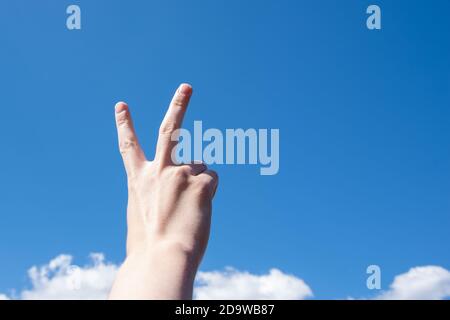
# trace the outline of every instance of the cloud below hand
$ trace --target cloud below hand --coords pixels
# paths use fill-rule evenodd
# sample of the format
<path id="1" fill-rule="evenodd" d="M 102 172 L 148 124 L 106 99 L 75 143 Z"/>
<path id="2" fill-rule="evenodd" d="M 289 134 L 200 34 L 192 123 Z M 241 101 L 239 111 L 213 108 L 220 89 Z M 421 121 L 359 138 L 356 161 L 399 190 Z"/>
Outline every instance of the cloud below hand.
<path id="1" fill-rule="evenodd" d="M 83 299 L 87 300 L 106 299 L 115 277 L 118 268 L 115 264 L 106 262 L 103 254 L 90 254 L 90 262 L 84 266 L 73 265 L 73 257 L 69 255 L 60 255 L 53 259 L 49 263 L 42 266 L 33 266 L 28 272 L 31 287 L 22 291 L 18 294 L 10 297 L 0 294 L 0 299 L 24 299 L 28 300 L 41 299 L 73 300 Z M 197 278 L 193 296 L 198 299 L 303 299 L 312 296 L 312 291 L 304 281 L 292 275 L 288 275 L 277 269 L 271 269 L 267 275 L 256 275 L 246 272 L 242 272 L 232 268 L 228 268 L 223 271 L 199 272 Z"/>
<path id="2" fill-rule="evenodd" d="M 297 300 L 312 297 L 313 294 L 310 288 L 303 280 L 291 275 L 285 274 L 281 271 L 277 269 L 271 269 L 268 274 L 262 275 L 256 275 L 245 272 L 241 272 L 232 268 L 228 268 L 223 271 L 199 272 L 197 279 L 197 285 L 195 289 L 195 298 L 203 300 L 211 299 L 215 300 L 220 299 L 280 299 Z"/>
<path id="3" fill-rule="evenodd" d="M 113 282 L 119 266 L 106 261 L 103 254 L 96 253 L 90 255 L 90 262 L 83 266 L 74 265 L 72 255 L 60 255 L 53 259 L 43 266 L 34 266 L 27 271 L 31 286 L 15 294 L 6 295 L 0 293 L 0 300 L 17 299 L 31 300 L 36 299 L 55 299 L 59 300 L 70 299 L 76 300 L 80 299 L 87 300 L 106 299 Z M 256 275 L 245 271 L 240 271 L 230 267 L 220 271 L 199 272 L 195 281 L 194 295 L 195 299 L 222 299 L 226 300 L 237 299 L 280 299 L 295 300 L 310 298 L 314 295 L 311 288 L 301 279 L 293 275 L 287 274 L 275 268 L 270 270 L 267 274 Z M 388 290 L 375 297 L 375 299 L 410 299 L 446 299 L 450 297 L 450 271 L 438 266 L 422 266 L 413 268 L 406 272 L 395 277 Z"/>
<path id="4" fill-rule="evenodd" d="M 103 254 L 94 253 L 90 255 L 90 263 L 82 267 L 77 266 L 72 263 L 73 257 L 69 255 L 61 255 L 55 258 L 45 265 L 40 267 L 34 266 L 27 272 L 32 286 L 30 289 L 24 290 L 20 293 L 20 299 L 30 300 L 43 299 L 73 300 L 84 299 L 90 300 L 97 299 L 104 299 L 108 293 L 118 268 L 117 266 L 111 263 L 106 263 Z"/>

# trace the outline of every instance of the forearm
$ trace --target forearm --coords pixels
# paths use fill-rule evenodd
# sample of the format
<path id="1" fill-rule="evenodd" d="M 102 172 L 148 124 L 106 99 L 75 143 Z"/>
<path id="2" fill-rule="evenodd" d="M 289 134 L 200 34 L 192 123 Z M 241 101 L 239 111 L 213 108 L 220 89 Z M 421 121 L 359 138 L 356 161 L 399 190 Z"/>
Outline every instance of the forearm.
<path id="1" fill-rule="evenodd" d="M 175 300 L 188 299 L 192 299 L 193 284 L 197 268 L 196 263 L 192 261 L 189 254 L 173 246 L 169 248 L 156 247 L 139 252 L 135 252 L 127 256 L 126 260 L 120 268 L 109 297 L 111 299 L 131 299 L 144 300 L 148 299 L 163 300 L 170 299 Z"/>

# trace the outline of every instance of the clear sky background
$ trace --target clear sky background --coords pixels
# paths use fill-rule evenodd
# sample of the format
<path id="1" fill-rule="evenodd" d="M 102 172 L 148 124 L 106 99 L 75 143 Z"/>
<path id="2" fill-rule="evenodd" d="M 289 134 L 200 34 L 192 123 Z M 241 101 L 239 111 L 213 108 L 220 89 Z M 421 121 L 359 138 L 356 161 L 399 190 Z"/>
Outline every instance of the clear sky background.
<path id="1" fill-rule="evenodd" d="M 449 0 L 419 1 L 308 0 L 254 1 L 220 0 L 175 1 L 47 0 L 35 1 L 11 0 L 0 3 L 0 92 L 1 96 L 0 217 L 0 292 L 28 286 L 26 271 L 31 265 L 43 264 L 62 252 L 74 255 L 81 265 L 90 252 L 103 252 L 109 260 L 118 263 L 124 258 L 126 194 L 125 175 L 117 147 L 113 107 L 118 100 L 126 100 L 132 108 L 138 133 L 148 155 L 152 157 L 158 127 L 172 94 L 180 82 L 190 82 L 196 91 L 184 124 L 191 129 L 194 120 L 202 120 L 205 128 L 280 128 L 280 173 L 275 176 L 259 176 L 259 166 L 215 166 L 222 179 L 215 203 L 210 243 L 201 270 L 218 270 L 228 266 L 258 274 L 275 267 L 306 280 L 317 298 L 367 297 L 375 294 L 366 288 L 366 266 L 377 263 L 382 269 L 382 284 L 385 289 L 396 275 L 423 264 L 450 268 L 450 18 Z M 382 9 L 382 31 L 369 31 L 366 27 L 366 7 L 377 3 Z M 82 31 L 66 30 L 66 7 L 74 3 L 82 8 Z"/>

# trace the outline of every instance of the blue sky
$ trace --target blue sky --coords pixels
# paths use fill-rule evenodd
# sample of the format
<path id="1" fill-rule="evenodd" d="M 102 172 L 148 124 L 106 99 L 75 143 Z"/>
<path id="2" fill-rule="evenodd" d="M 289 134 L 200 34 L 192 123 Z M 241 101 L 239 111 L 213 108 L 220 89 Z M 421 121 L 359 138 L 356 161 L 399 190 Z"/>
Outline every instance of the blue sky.
<path id="1" fill-rule="evenodd" d="M 228 266 L 258 274 L 275 267 L 306 280 L 317 298 L 337 298 L 370 296 L 376 294 L 366 288 L 366 266 L 377 263 L 382 269 L 382 284 L 385 289 L 396 275 L 423 264 L 450 268 L 450 58 L 450 4 L 447 0 L 423 1 L 372 1 L 290 0 L 257 2 L 232 0 L 164 1 L 41 1 L 3 0 L 0 12 L 0 81 L 2 108 L 0 175 L 0 292 L 29 285 L 25 271 L 32 265 L 44 264 L 59 253 L 72 253 L 81 264 L 91 252 L 101 252 L 118 264 L 124 257 L 126 193 L 125 175 L 117 148 L 113 106 L 118 100 L 126 100 L 132 108 L 139 137 L 149 157 L 154 151 L 157 129 L 173 92 L 180 82 L 190 82 L 196 91 L 184 124 L 191 129 L 194 120 L 202 120 L 205 128 L 280 128 L 280 173 L 275 176 L 260 176 L 258 166 L 217 166 L 221 184 L 216 198 L 210 243 L 201 270 L 218 270 Z M 374 2 L 382 8 L 382 31 L 369 31 L 366 27 L 366 7 Z M 82 31 L 66 30 L 66 8 L 71 3 L 82 8 Z"/>

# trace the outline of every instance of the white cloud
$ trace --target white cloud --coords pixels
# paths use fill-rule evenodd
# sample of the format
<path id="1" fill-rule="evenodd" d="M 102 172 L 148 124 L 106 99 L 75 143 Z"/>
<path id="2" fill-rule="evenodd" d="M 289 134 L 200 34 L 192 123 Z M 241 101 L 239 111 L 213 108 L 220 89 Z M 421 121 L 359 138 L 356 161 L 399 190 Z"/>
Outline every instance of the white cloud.
<path id="1" fill-rule="evenodd" d="M 59 255 L 44 266 L 34 266 L 28 270 L 28 274 L 31 284 L 31 288 L 21 291 L 16 298 L 29 300 L 36 299 L 56 299 L 61 300 L 65 299 L 82 300 L 106 299 L 118 269 L 117 265 L 106 262 L 103 254 L 91 254 L 91 260 L 89 264 L 81 267 L 74 265 L 72 255 Z M 285 274 L 277 269 L 272 269 L 267 275 L 254 275 L 247 272 L 241 272 L 232 268 L 228 268 L 223 271 L 199 272 L 196 281 L 196 286 L 194 290 L 194 297 L 198 299 L 302 299 L 313 296 L 311 290 L 304 281 L 294 276 Z M 0 294 L 0 299 L 9 299 L 7 295 Z"/>
<path id="2" fill-rule="evenodd" d="M 442 267 L 436 266 L 424 266 L 420 267 L 416 267 L 403 274 L 396 276 L 389 290 L 378 296 L 377 299 L 404 300 L 438 300 L 445 299 L 450 297 L 450 272 Z"/>
<path id="3" fill-rule="evenodd" d="M 103 254 L 91 254 L 91 260 L 87 265 L 79 267 L 73 264 L 73 257 L 69 255 L 62 255 L 58 256 L 43 266 L 34 266 L 29 269 L 28 273 L 31 284 L 30 288 L 9 296 L 0 293 L 0 300 L 6 300 L 11 298 L 26 299 L 106 299 L 118 268 L 115 264 L 106 262 Z M 284 273 L 277 269 L 271 269 L 268 274 L 257 275 L 230 268 L 221 271 L 199 272 L 196 279 L 196 285 L 194 291 L 194 298 L 199 299 L 304 299 L 314 296 L 311 289 L 303 280 L 295 276 Z M 443 299 L 450 298 L 450 271 L 438 266 L 424 266 L 412 268 L 408 272 L 396 276 L 389 289 L 374 299 L 402 299 L 406 300 L 423 299 Z"/>
<path id="4" fill-rule="evenodd" d="M 45 265 L 40 267 L 35 266 L 28 270 L 28 274 L 32 285 L 31 289 L 25 290 L 20 293 L 20 298 L 26 300 L 45 299 L 51 299 L 64 300 L 69 299 L 73 300 L 82 299 L 88 300 L 105 299 L 111 286 L 117 270 L 117 266 L 109 263 L 105 263 L 103 254 L 91 254 L 91 263 L 81 268 L 72 263 L 73 257 L 69 255 L 61 255 L 55 258 Z"/>
<path id="5" fill-rule="evenodd" d="M 197 275 L 197 286 L 194 293 L 195 298 L 200 300 L 213 299 L 234 299 L 238 300 L 245 299 L 286 299 L 291 300 L 304 299 L 313 296 L 312 292 L 308 285 L 302 280 L 292 275 L 285 274 L 277 269 L 271 269 L 269 273 L 265 275 L 254 275 L 247 272 L 242 272 L 228 267 L 225 271 L 201 272 Z"/>

